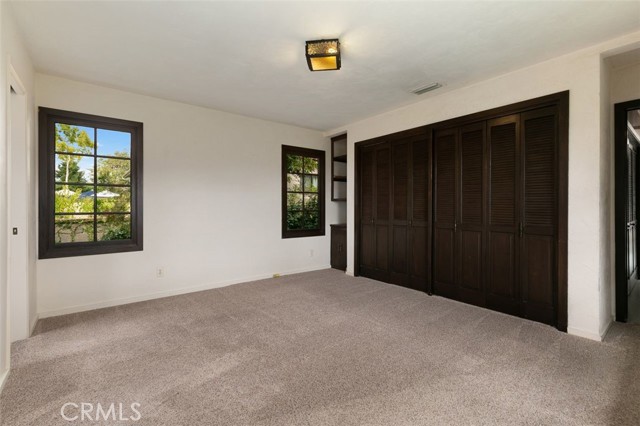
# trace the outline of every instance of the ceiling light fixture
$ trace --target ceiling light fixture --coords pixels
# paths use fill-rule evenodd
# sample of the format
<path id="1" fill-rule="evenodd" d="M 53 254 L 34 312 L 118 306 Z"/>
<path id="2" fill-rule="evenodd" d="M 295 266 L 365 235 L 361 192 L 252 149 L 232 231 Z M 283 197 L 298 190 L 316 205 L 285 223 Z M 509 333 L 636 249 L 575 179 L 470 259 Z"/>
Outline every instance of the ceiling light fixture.
<path id="1" fill-rule="evenodd" d="M 412 91 L 413 94 L 419 95 L 439 88 L 442 87 L 442 84 L 435 82 L 437 83 L 432 83 L 425 86 L 420 87 L 413 90 Z"/>
<path id="2" fill-rule="evenodd" d="M 310 70 L 313 71 L 339 70 L 341 67 L 340 44 L 338 39 L 330 39 L 326 40 L 316 40 L 306 41 L 306 47 L 305 52 L 308 65 Z"/>

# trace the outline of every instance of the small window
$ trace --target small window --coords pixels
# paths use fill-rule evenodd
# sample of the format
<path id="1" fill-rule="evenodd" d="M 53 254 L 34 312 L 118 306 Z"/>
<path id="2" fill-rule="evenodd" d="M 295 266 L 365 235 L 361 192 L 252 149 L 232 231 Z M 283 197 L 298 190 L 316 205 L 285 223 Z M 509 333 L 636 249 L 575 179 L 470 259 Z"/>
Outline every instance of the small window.
<path id="1" fill-rule="evenodd" d="M 324 151 L 282 145 L 282 238 L 289 238 L 325 235 L 324 215 L 325 157 Z"/>
<path id="2" fill-rule="evenodd" d="M 142 123 L 45 108 L 39 108 L 39 163 L 40 177 L 39 258 L 49 258 L 99 254 L 142 250 Z"/>

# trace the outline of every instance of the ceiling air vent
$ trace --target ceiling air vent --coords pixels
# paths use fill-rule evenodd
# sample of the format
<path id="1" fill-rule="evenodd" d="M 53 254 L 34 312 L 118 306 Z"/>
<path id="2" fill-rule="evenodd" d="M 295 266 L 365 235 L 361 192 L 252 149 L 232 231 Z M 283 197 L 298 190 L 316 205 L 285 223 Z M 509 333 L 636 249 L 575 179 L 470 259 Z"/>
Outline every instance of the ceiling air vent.
<path id="1" fill-rule="evenodd" d="M 439 88 L 443 85 L 439 83 L 432 83 L 425 86 L 420 87 L 413 90 L 412 91 L 413 94 L 419 95 Z"/>

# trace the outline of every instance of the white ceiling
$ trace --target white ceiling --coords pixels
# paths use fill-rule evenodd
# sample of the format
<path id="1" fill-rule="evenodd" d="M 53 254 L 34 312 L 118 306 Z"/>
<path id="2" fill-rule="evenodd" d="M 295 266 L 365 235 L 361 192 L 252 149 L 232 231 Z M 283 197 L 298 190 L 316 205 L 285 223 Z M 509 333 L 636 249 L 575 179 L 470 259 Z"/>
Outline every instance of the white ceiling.
<path id="1" fill-rule="evenodd" d="M 154 96 L 305 127 L 326 130 L 409 103 L 424 99 L 432 94 L 497 75 L 640 29 L 640 2 L 528 1 L 487 2 L 185 2 L 96 2 L 14 1 L 14 12 L 38 71 Z M 304 57 L 304 40 L 339 37 L 343 47 L 342 70 L 335 72 L 309 72 Z M 446 85 L 436 92 L 419 96 L 409 93 L 414 87 L 435 81 Z"/>

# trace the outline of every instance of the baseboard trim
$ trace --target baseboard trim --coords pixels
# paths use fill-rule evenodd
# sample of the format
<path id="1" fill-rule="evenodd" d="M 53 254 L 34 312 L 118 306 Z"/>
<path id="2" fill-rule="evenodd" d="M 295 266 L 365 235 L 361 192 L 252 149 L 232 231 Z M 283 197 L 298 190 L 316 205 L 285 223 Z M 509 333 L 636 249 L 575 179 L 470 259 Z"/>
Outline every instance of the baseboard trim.
<path id="1" fill-rule="evenodd" d="M 600 332 L 600 340 L 603 341 L 604 341 L 605 338 L 610 329 L 613 324 L 613 320 L 610 318 L 607 324 L 603 328 Z"/>
<path id="2" fill-rule="evenodd" d="M 273 274 L 261 274 L 259 275 L 246 277 L 202 285 L 172 290 L 161 291 L 132 297 L 116 299 L 83 305 L 77 305 L 64 308 L 40 312 L 38 314 L 38 318 L 41 319 L 93 310 L 139 302 L 207 290 L 224 287 L 231 285 L 259 280 L 273 278 Z M 304 268 L 286 271 L 282 272 L 278 272 L 281 276 L 314 271 L 329 269 L 331 265 L 324 265 L 308 268 Z"/>
<path id="3" fill-rule="evenodd" d="M 33 318 L 30 325 L 29 336 L 30 338 L 32 334 L 33 335 L 34 330 L 39 319 L 40 318 L 38 314 L 36 314 Z"/>
<path id="4" fill-rule="evenodd" d="M 578 328 L 572 327 L 568 326 L 570 327 L 567 327 L 567 332 L 568 334 L 596 341 L 602 341 L 602 336 L 598 333 L 596 333 Z"/>
<path id="5" fill-rule="evenodd" d="M 0 393 L 1 393 L 4 387 L 10 372 L 10 369 L 7 369 L 5 372 L 0 375 Z"/>

